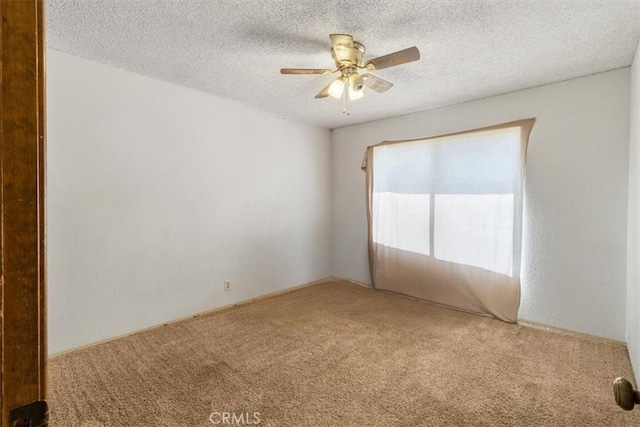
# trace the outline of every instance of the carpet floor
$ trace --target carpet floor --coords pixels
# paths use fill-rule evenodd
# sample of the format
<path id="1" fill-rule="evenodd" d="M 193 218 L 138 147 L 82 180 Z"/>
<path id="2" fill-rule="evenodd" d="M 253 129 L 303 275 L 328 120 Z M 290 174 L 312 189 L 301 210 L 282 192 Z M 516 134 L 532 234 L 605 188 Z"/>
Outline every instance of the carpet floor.
<path id="1" fill-rule="evenodd" d="M 626 413 L 614 404 L 611 383 L 616 376 L 633 377 L 625 346 L 596 339 L 545 331 L 455 311 L 348 283 L 335 281 L 317 284 L 270 298 L 161 327 L 52 358 L 49 365 L 51 423 L 52 427 L 187 426 L 237 425 L 298 426 L 640 426 L 640 408 Z"/>

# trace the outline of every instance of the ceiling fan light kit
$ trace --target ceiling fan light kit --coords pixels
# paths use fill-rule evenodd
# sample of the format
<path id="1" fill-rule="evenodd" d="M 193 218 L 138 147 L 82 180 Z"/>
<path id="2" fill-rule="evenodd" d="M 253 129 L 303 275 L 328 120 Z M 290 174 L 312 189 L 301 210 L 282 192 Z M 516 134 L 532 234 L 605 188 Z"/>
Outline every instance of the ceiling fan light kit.
<path id="1" fill-rule="evenodd" d="M 363 77 L 356 73 L 349 76 L 349 96 L 351 100 L 359 99 L 364 96 L 364 77 Z"/>
<path id="2" fill-rule="evenodd" d="M 328 91 L 327 91 L 329 95 L 330 96 L 334 98 L 339 99 L 341 98 L 344 92 L 345 80 L 342 76 L 332 82 L 329 86 Z"/>
<path id="3" fill-rule="evenodd" d="M 343 113 L 348 115 L 347 100 L 354 101 L 363 97 L 365 87 L 380 93 L 389 90 L 394 84 L 370 74 L 360 74 L 357 70 L 374 71 L 415 61 L 420 60 L 420 52 L 415 46 L 364 62 L 363 57 L 366 51 L 365 46 L 354 40 L 351 35 L 341 34 L 330 34 L 331 44 L 331 53 L 336 66 L 336 70 L 324 69 L 309 69 L 287 68 L 280 69 L 282 74 L 309 74 L 322 75 L 340 72 L 340 76 L 322 89 L 314 98 L 322 98 L 331 97 L 343 100 Z"/>
<path id="4" fill-rule="evenodd" d="M 342 76 L 330 83 L 328 90 L 329 96 L 338 99 L 342 98 L 343 94 L 347 92 L 350 100 L 355 100 L 360 99 L 363 95 L 363 91 L 365 82 L 363 77 L 356 73 L 354 73 L 346 77 Z"/>

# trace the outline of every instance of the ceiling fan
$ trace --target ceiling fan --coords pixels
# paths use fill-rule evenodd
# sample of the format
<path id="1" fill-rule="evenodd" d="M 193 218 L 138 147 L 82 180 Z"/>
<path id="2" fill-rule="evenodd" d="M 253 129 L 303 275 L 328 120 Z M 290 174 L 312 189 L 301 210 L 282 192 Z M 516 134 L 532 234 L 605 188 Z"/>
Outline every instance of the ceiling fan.
<path id="1" fill-rule="evenodd" d="M 420 60 L 420 52 L 415 46 L 363 62 L 363 57 L 366 50 L 363 44 L 353 40 L 352 35 L 340 34 L 330 34 L 332 44 L 331 53 L 337 69 L 315 69 L 283 68 L 279 71 L 283 74 L 307 74 L 322 75 L 340 72 L 340 76 L 322 89 L 314 98 L 325 98 L 329 96 L 338 99 L 343 98 L 343 113 L 349 114 L 346 108 L 347 97 L 351 101 L 363 98 L 365 86 L 379 93 L 389 90 L 394 84 L 368 73 L 360 74 L 357 70 L 374 71 Z"/>

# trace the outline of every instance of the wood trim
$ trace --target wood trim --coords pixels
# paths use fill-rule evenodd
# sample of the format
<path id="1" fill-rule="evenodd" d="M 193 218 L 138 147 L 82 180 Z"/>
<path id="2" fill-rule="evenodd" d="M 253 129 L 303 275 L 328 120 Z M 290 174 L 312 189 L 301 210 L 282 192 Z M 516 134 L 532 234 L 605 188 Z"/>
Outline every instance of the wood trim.
<path id="1" fill-rule="evenodd" d="M 0 90 L 1 94 L 0 113 L 0 196 L 1 200 L 0 219 L 0 309 L 2 316 L 0 327 L 0 372 L 2 417 L 0 426 L 9 426 L 9 410 L 46 398 L 46 370 L 45 269 L 45 163 L 45 150 L 44 21 L 42 0 L 0 0 L 0 30 L 2 41 L 0 45 Z"/>
<path id="2" fill-rule="evenodd" d="M 38 227 L 40 235 L 39 242 L 39 267 L 40 271 L 39 296 L 39 346 L 39 366 L 39 383 L 41 400 L 46 399 L 48 383 L 46 374 L 47 370 L 48 352 L 47 340 L 46 279 L 47 272 L 46 267 L 46 151 L 46 42 L 46 20 L 44 4 L 44 0 L 36 0 L 38 21 L 37 26 L 38 35 L 37 39 L 38 77 L 37 83 L 38 89 L 38 123 L 39 129 L 38 152 L 38 198 L 39 222 Z"/>

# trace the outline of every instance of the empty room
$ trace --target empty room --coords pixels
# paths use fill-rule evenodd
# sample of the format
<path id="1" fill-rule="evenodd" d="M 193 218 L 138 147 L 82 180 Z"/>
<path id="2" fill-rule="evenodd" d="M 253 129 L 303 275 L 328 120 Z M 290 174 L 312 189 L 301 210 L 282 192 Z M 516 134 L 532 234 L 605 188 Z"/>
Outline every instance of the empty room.
<path id="1" fill-rule="evenodd" d="M 640 426 L 640 322 L 640 0 L 317 1 L 305 0 L 1 0 L 1 196 L 2 200 L 1 363 L 2 426 L 100 427 L 249 425 L 292 426 Z"/>

